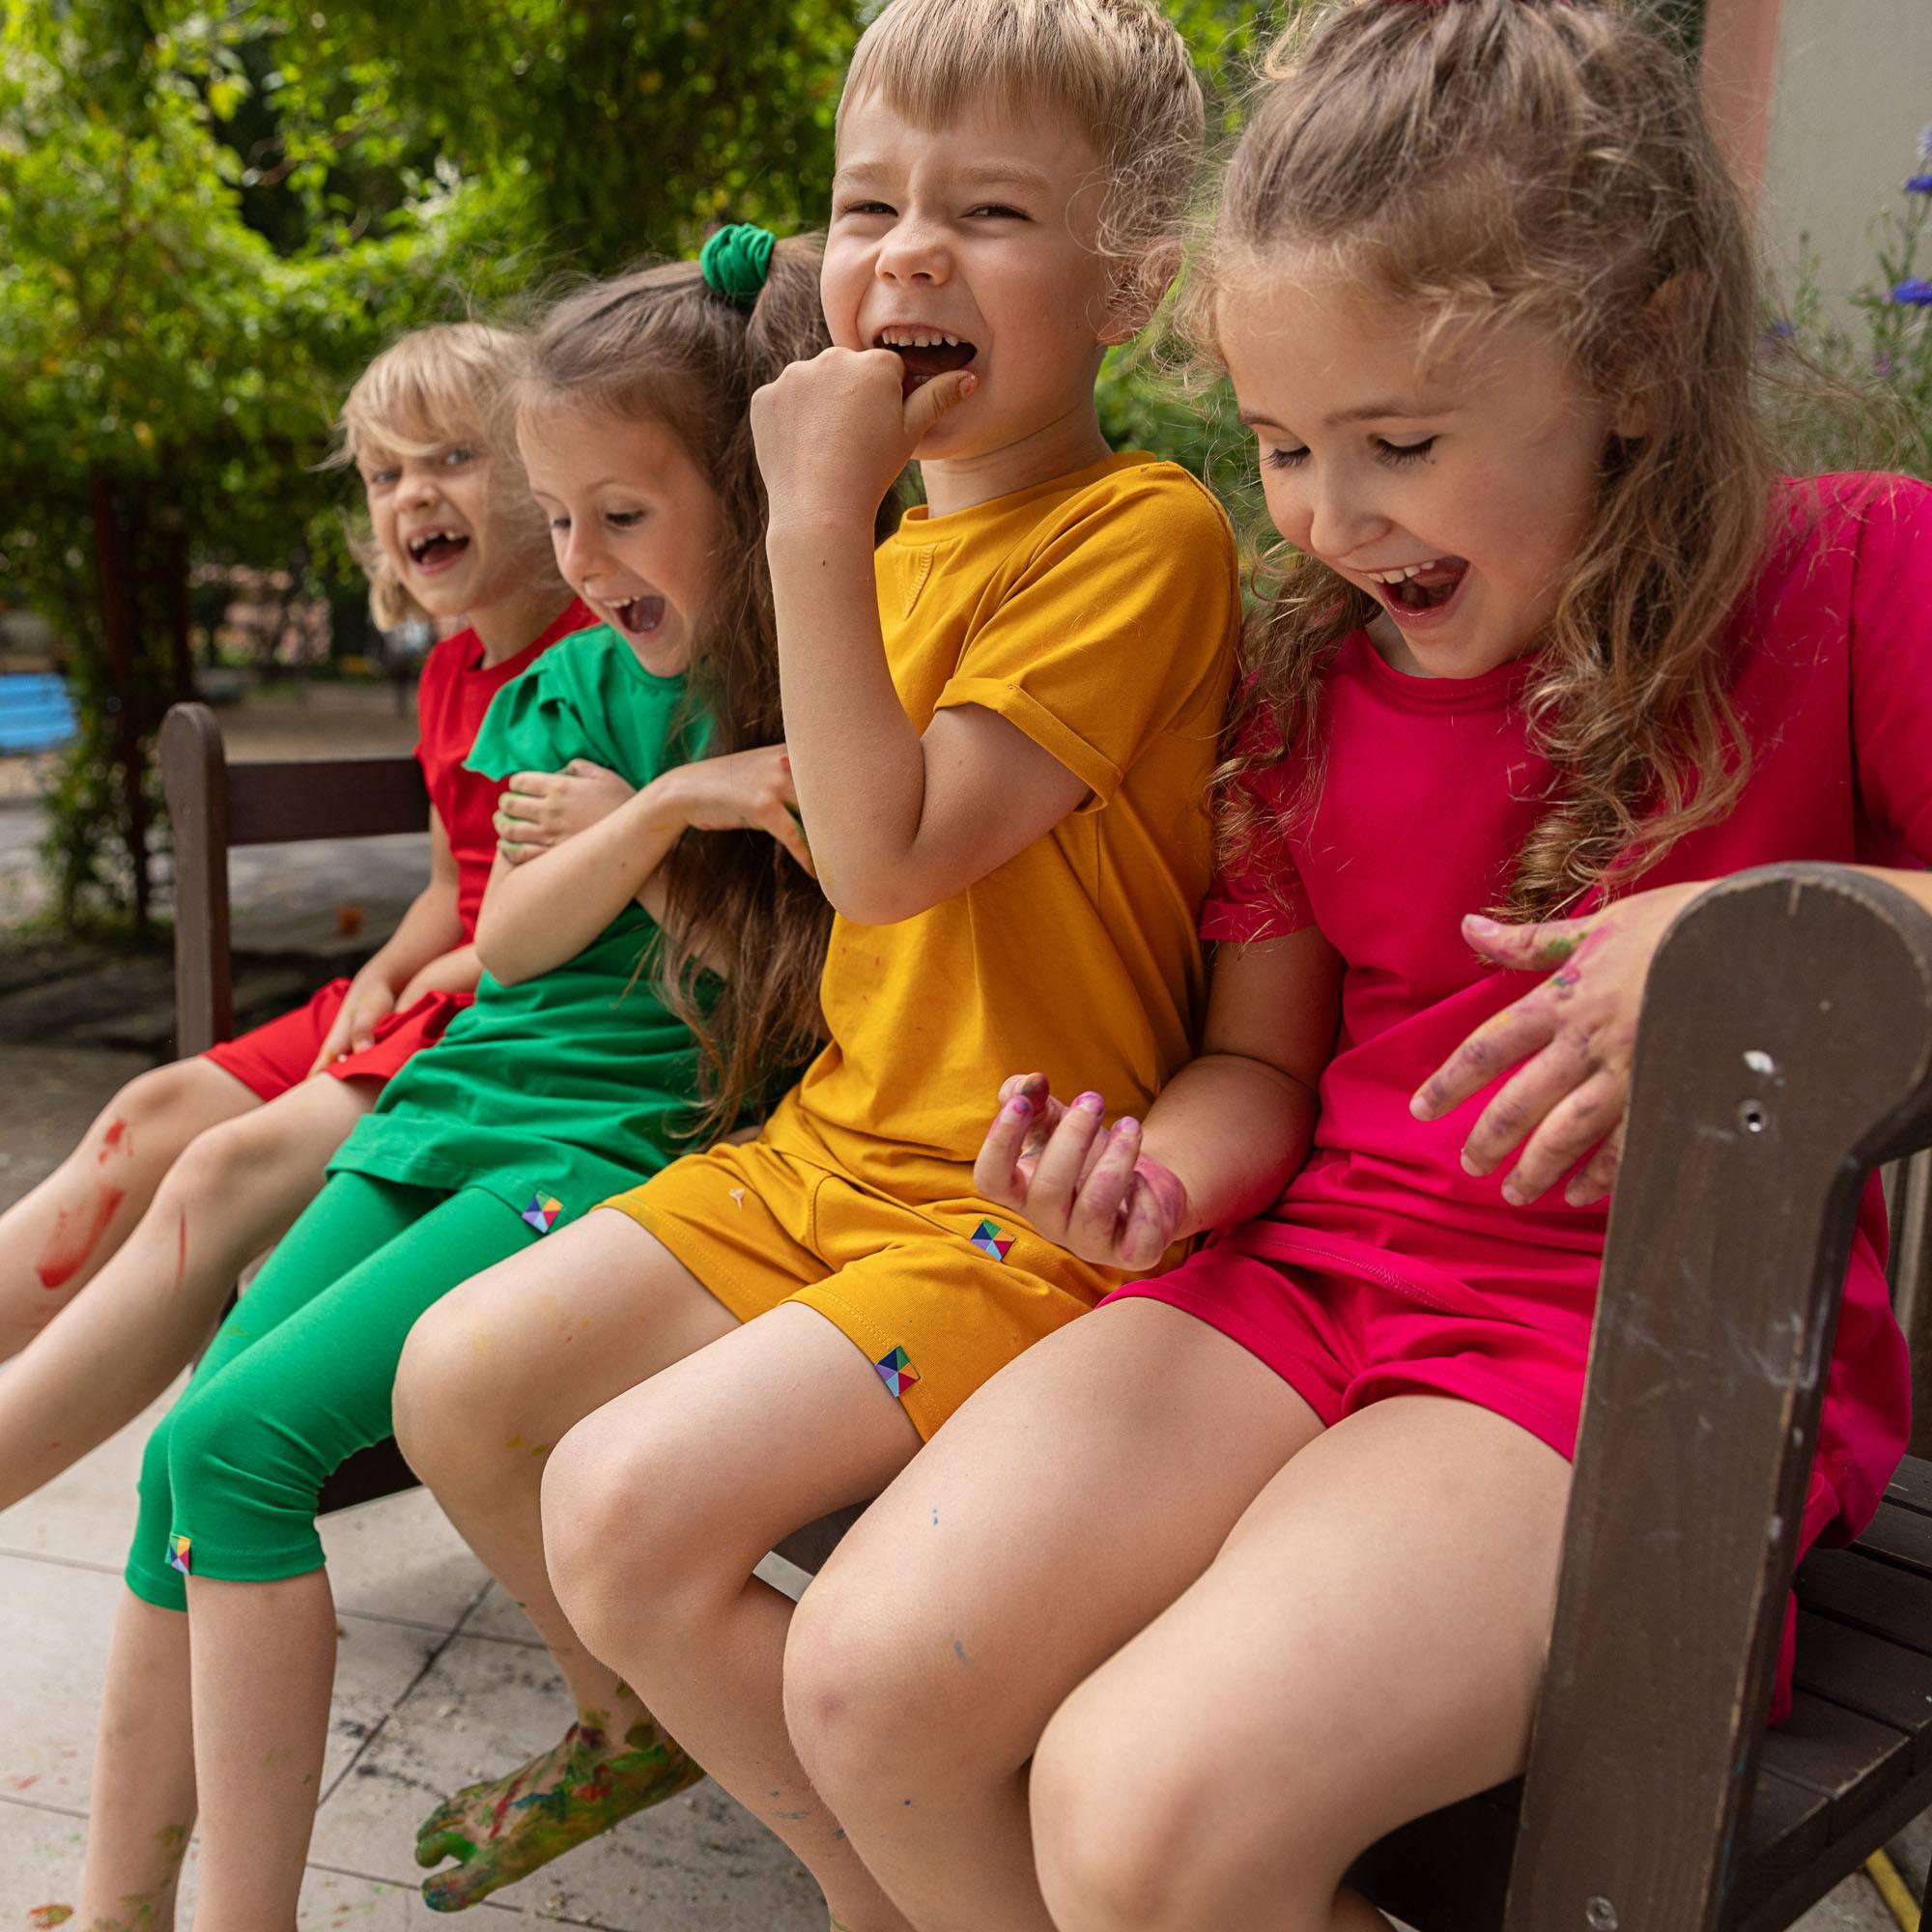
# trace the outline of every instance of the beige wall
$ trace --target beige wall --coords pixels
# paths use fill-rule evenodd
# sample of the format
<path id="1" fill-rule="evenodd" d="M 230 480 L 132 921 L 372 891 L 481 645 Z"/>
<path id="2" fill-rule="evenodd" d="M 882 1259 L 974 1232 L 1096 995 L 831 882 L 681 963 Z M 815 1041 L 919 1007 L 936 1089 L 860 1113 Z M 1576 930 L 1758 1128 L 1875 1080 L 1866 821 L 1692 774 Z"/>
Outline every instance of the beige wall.
<path id="1" fill-rule="evenodd" d="M 1932 0 L 1781 0 L 1769 112 L 1763 145 L 1761 218 L 1767 264 L 1778 287 L 1794 286 L 1803 235 L 1820 259 L 1819 285 L 1829 297 L 1839 298 L 1876 275 L 1871 223 L 1883 211 L 1901 207 L 1900 185 L 1916 171 L 1918 133 L 1932 119 Z"/>

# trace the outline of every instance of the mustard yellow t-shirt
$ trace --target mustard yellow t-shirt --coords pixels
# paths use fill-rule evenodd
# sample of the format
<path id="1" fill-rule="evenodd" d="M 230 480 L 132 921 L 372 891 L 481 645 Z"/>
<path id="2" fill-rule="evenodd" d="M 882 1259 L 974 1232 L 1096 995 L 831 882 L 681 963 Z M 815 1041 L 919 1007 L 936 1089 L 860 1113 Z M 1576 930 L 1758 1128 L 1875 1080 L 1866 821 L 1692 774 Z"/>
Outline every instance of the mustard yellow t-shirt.
<path id="1" fill-rule="evenodd" d="M 1234 536 L 1216 500 L 1183 469 L 1135 452 L 940 519 L 915 508 L 877 554 L 876 578 L 888 663 L 902 705 L 922 732 L 940 708 L 976 703 L 1009 721 L 1088 785 L 1088 800 L 1052 832 L 953 897 L 891 926 L 835 921 L 821 990 L 831 1041 L 768 1123 L 766 1140 L 908 1202 L 959 1195 L 1008 1073 L 1044 1070 L 1063 1098 L 1093 1087 L 1114 1112 L 1140 1114 L 1194 1049 L 1206 983 L 1195 921 L 1210 876 L 1211 827 L 1205 798 L 1233 669 L 1240 606 Z"/>

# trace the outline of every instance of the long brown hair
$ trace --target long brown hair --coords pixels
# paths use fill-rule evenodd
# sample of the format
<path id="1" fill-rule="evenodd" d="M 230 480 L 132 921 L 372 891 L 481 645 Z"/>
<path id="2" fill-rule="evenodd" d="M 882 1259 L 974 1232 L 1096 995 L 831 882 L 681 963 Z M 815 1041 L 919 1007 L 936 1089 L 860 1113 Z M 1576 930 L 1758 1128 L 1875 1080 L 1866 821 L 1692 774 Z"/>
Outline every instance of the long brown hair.
<path id="1" fill-rule="evenodd" d="M 520 411 L 560 400 L 624 420 L 655 421 L 673 433 L 715 493 L 720 506 L 719 576 L 699 619 L 688 675 L 692 721 L 707 720 L 709 756 L 774 744 L 783 739 L 774 608 L 764 545 L 766 501 L 748 417 L 753 391 L 828 345 L 818 292 L 819 240 L 802 236 L 776 243 L 765 286 L 748 312 L 709 290 L 695 262 L 667 263 L 579 289 L 554 302 L 536 328 L 517 394 Z M 818 990 L 832 911 L 817 886 L 767 833 L 685 830 L 664 864 L 667 910 L 651 968 L 660 995 L 701 1044 L 705 1067 L 699 1130 L 731 1126 L 776 1074 L 799 1064 L 825 1037 Z M 710 999 L 701 950 L 720 959 L 724 985 Z"/>
<path id="2" fill-rule="evenodd" d="M 1211 353 L 1216 284 L 1285 259 L 1350 278 L 1414 312 L 1426 334 L 1525 319 L 1553 332 L 1596 394 L 1639 411 L 1645 431 L 1607 447 L 1595 510 L 1559 595 L 1521 702 L 1555 777 L 1546 809 L 1520 849 L 1500 913 L 1520 919 L 1553 917 L 1603 886 L 1628 887 L 1683 837 L 1729 810 L 1748 775 L 1749 752 L 1728 697 L 1727 620 L 1762 559 L 1773 469 L 1751 394 L 1756 284 L 1745 218 L 1702 121 L 1691 74 L 1664 39 L 1618 6 L 1582 0 L 1333 0 L 1309 12 L 1271 49 L 1248 126 L 1233 158 L 1190 310 L 1195 335 Z M 1215 778 L 1227 841 L 1237 850 L 1257 836 L 1260 808 L 1244 780 L 1300 739 L 1319 786 L 1319 692 L 1338 644 L 1378 607 L 1321 562 L 1280 546 L 1265 562 L 1269 598 L 1249 628 L 1249 707 L 1273 714 L 1268 750 L 1253 734 Z"/>

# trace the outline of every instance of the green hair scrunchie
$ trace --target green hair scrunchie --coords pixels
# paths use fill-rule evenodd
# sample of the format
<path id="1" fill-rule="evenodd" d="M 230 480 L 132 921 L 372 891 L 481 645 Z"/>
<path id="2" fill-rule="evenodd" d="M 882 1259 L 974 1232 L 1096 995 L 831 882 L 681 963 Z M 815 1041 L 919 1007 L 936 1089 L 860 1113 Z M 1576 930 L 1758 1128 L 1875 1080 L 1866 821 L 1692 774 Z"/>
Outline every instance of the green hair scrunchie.
<path id="1" fill-rule="evenodd" d="M 773 232 L 753 224 L 742 223 L 724 226 L 706 241 L 699 255 L 700 271 L 708 288 L 737 307 L 747 311 L 753 307 L 767 279 L 776 238 Z"/>

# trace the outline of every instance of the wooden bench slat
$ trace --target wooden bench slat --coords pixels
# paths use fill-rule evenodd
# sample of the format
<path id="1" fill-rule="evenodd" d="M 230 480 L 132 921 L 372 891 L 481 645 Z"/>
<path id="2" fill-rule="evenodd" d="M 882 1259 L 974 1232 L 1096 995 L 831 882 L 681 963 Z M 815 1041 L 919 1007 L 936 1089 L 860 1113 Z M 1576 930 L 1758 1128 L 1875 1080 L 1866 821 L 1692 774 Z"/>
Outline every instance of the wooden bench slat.
<path id="1" fill-rule="evenodd" d="M 227 843 L 232 846 L 317 839 L 344 839 L 421 830 L 427 822 L 427 796 L 416 761 L 409 756 L 270 763 L 231 763 L 227 768 L 228 794 Z"/>
<path id="2" fill-rule="evenodd" d="M 1915 1770 L 1932 1760 L 1932 1657 L 1811 1613 L 1800 1612 L 1794 1688 L 1905 1732 L 1913 1741 L 1912 1762 Z"/>
<path id="3" fill-rule="evenodd" d="M 1926 1577 L 1932 1577 L 1932 1518 L 1889 1501 L 1882 1503 L 1872 1521 L 1854 1546 L 1859 1552 Z"/>
<path id="4" fill-rule="evenodd" d="M 1932 1463 L 1914 1457 L 1908 1457 L 1901 1464 L 1886 1492 L 1886 1499 L 1905 1509 L 1932 1516 Z"/>
<path id="5" fill-rule="evenodd" d="M 1816 1861 L 1830 1841 L 1827 1818 L 1830 1801 L 1826 1794 L 1779 1776 L 1775 1770 L 1762 1769 L 1743 1821 L 1738 1893 L 1741 1908 L 1767 1895 Z"/>
<path id="6" fill-rule="evenodd" d="M 1855 1548 L 1814 1550 L 1797 1574 L 1796 1588 L 1800 1606 L 1889 1640 L 1911 1650 L 1932 1654 L 1932 1580 L 1863 1554 Z"/>
<path id="7" fill-rule="evenodd" d="M 1760 1765 L 1780 1776 L 1822 1793 L 1829 1801 L 1826 1821 L 1828 1834 L 1835 1831 L 1847 1815 L 1865 1810 L 1906 1780 L 1912 1767 L 1913 1740 L 1906 1732 L 1807 1692 L 1796 1691 L 1789 1720 L 1766 1734 Z"/>

